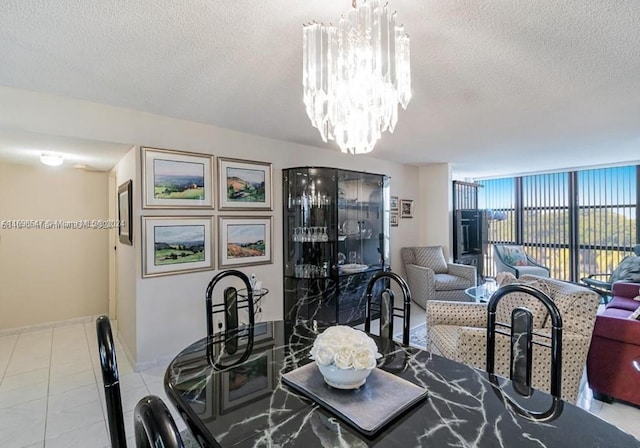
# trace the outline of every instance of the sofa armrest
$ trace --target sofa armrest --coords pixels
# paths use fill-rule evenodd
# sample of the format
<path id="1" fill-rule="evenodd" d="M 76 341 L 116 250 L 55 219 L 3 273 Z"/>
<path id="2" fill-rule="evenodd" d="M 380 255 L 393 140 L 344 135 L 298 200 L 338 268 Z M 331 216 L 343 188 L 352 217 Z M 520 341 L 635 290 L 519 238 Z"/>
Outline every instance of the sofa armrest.
<path id="1" fill-rule="evenodd" d="M 426 303 L 427 328 L 436 325 L 451 325 L 486 328 L 487 322 L 487 303 L 447 301 L 431 300 Z"/>
<path id="2" fill-rule="evenodd" d="M 605 314 L 598 316 L 595 323 L 593 334 L 592 335 L 622 342 L 626 344 L 630 344 L 640 346 L 640 321 L 632 319 L 616 316 L 608 316 Z"/>
<path id="3" fill-rule="evenodd" d="M 534 266 L 546 269 L 550 274 L 550 269 L 546 266 L 539 263 L 534 259 L 527 255 L 527 257 L 526 255 L 527 261 L 530 266 Z"/>
<path id="4" fill-rule="evenodd" d="M 414 301 L 424 308 L 427 302 L 435 298 L 435 282 L 434 271 L 429 268 L 412 264 L 407 264 L 405 267 L 406 279 L 411 292 L 412 300 Z"/>
<path id="5" fill-rule="evenodd" d="M 476 286 L 477 279 L 476 270 L 476 266 L 467 265 L 452 263 L 447 263 L 448 269 L 448 274 L 452 275 L 467 279 L 470 283 L 470 286 Z"/>
<path id="6" fill-rule="evenodd" d="M 487 332 L 486 328 L 461 327 L 458 332 L 457 361 L 484 371 L 486 368 L 486 348 Z"/>

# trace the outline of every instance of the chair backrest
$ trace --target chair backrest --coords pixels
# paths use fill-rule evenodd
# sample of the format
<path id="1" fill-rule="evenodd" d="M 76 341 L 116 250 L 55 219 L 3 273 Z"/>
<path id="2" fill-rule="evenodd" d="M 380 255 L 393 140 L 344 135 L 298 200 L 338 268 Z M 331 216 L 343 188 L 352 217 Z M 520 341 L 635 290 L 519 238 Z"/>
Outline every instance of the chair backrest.
<path id="1" fill-rule="evenodd" d="M 529 258 L 522 245 L 514 245 L 494 244 L 494 253 L 499 261 L 508 266 L 525 266 L 529 264 Z"/>
<path id="2" fill-rule="evenodd" d="M 225 270 L 215 275 L 209 283 L 206 290 L 206 309 L 208 348 L 212 347 L 215 334 L 214 325 L 214 314 L 224 313 L 224 352 L 218 355 L 233 355 L 238 351 L 240 337 L 245 333 L 239 325 L 238 310 L 243 309 L 247 310 L 249 322 L 246 328 L 246 335 L 249 341 L 245 346 L 240 362 L 244 362 L 251 353 L 253 346 L 253 336 L 255 319 L 253 297 L 253 290 L 250 280 L 243 272 L 235 270 Z M 247 286 L 244 295 L 240 295 L 235 287 L 231 286 L 224 289 L 222 300 L 214 304 L 213 293 L 216 285 L 222 280 L 229 277 L 237 277 Z M 221 365 L 217 367 L 225 367 Z"/>
<path id="3" fill-rule="evenodd" d="M 175 422 L 163 401 L 157 396 L 150 395 L 143 398 L 137 403 L 134 413 L 134 425 L 136 448 L 154 448 L 158 447 L 167 448 L 185 448 L 177 428 Z"/>
<path id="4" fill-rule="evenodd" d="M 380 315 L 380 336 L 389 340 L 393 339 L 394 333 L 393 324 L 395 316 L 403 319 L 403 337 L 402 341 L 404 346 L 409 345 L 410 323 L 411 294 L 407 284 L 404 279 L 397 274 L 392 272 L 385 272 L 381 271 L 373 275 L 368 283 L 365 295 L 367 301 L 365 321 L 365 331 L 369 332 L 371 327 L 372 312 L 378 308 Z M 402 307 L 396 307 L 394 302 L 395 298 L 394 293 L 390 287 L 385 287 L 381 292 L 379 306 L 374 303 L 374 286 L 380 279 L 387 279 L 394 280 L 400 287 L 403 295 L 402 302 Z"/>
<path id="5" fill-rule="evenodd" d="M 554 400 L 554 406 L 561 400 L 562 354 L 562 318 L 557 307 L 551 298 L 541 291 L 528 285 L 518 284 L 511 284 L 501 288 L 491 297 L 488 306 L 486 369 L 493 383 L 498 384 L 495 375 L 495 356 L 496 334 L 502 334 L 510 337 L 510 377 L 512 381 L 514 390 L 521 395 L 527 397 L 532 393 L 531 383 L 533 344 L 539 345 L 551 348 L 551 365 L 550 390 Z M 525 293 L 538 299 L 546 308 L 551 319 L 551 336 L 536 334 L 538 338 L 551 339 L 551 345 L 533 339 L 533 315 L 529 309 L 521 307 L 514 308 L 511 315 L 511 323 L 497 322 L 496 317 L 498 303 L 504 297 L 513 292 Z M 525 414 L 535 416 L 537 421 L 544 417 L 548 417 L 558 411 L 557 406 L 544 413 L 533 412 L 525 409 L 519 404 L 507 398 L 513 407 Z M 496 327 L 510 329 L 508 333 Z"/>
<path id="6" fill-rule="evenodd" d="M 125 431 L 119 380 L 119 375 L 110 322 L 108 316 L 100 316 L 96 321 L 96 327 L 98 347 L 103 380 L 109 430 L 112 448 L 126 448 L 126 436 Z"/>
<path id="7" fill-rule="evenodd" d="M 426 246 L 422 247 L 405 247 L 400 250 L 404 265 L 413 264 L 429 268 L 433 270 L 436 274 L 448 272 L 448 267 L 442 246 Z"/>

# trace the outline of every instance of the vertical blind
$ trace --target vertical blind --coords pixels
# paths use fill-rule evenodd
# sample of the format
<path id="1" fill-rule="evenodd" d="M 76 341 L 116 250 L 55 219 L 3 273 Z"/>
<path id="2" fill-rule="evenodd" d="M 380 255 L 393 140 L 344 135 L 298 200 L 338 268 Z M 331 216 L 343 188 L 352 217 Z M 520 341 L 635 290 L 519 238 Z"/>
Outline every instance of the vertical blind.
<path id="1" fill-rule="evenodd" d="M 522 244 L 530 256 L 550 269 L 552 277 L 565 280 L 577 281 L 584 276 L 611 272 L 624 257 L 632 253 L 633 246 L 639 242 L 637 197 L 639 188 L 640 166 L 627 166 L 497 179 L 479 180 L 483 188 L 479 192 L 478 202 L 479 208 L 489 209 L 488 249 L 486 255 L 484 276 L 495 276 L 492 244 Z"/>

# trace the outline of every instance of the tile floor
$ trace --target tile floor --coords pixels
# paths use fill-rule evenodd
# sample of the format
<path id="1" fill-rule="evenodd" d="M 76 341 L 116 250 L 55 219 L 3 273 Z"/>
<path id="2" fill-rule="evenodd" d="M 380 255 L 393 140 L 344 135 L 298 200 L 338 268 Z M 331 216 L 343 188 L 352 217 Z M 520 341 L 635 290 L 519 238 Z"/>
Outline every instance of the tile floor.
<path id="1" fill-rule="evenodd" d="M 72 448 L 76 447 L 91 448 L 111 447 L 106 424 L 106 414 L 101 374 L 98 357 L 94 321 L 87 321 L 0 337 L 0 446 L 4 448 L 24 447 L 33 448 Z M 149 394 L 157 395 L 168 403 L 163 387 L 163 377 L 166 365 L 135 373 L 122 351 L 118 351 L 119 340 L 115 339 L 121 382 L 122 400 L 129 446 L 135 446 L 133 435 L 133 410 L 139 399 Z M 185 425 L 171 405 L 167 404 L 172 411 L 179 430 L 185 429 Z"/>
<path id="2" fill-rule="evenodd" d="M 0 336 L 0 446 L 4 448 L 73 448 L 77 447 L 106 448 L 110 446 L 107 429 L 101 374 L 99 367 L 94 322 L 74 322 L 17 334 Z M 126 426 L 129 446 L 133 447 L 133 410 L 138 400 L 149 394 L 157 395 L 169 404 L 162 385 L 165 365 L 135 373 L 122 353 L 118 358 Z M 618 403 L 610 405 L 593 400 L 589 389 L 585 386 L 580 397 L 580 406 L 640 438 L 640 409 Z M 412 327 L 423 322 L 424 310 L 416 306 L 412 310 Z M 184 423 L 169 403 L 179 430 L 185 429 Z"/>

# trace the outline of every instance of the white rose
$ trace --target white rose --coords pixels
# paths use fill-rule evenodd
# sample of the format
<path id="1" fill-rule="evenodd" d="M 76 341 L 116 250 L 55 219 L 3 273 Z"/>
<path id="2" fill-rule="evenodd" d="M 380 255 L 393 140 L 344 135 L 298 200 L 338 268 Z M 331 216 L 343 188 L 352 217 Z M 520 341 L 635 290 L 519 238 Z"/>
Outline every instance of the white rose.
<path id="1" fill-rule="evenodd" d="M 320 346 L 313 355 L 313 359 L 318 363 L 316 364 L 324 365 L 328 365 L 333 363 L 334 357 L 334 350 L 330 347 Z"/>
<path id="2" fill-rule="evenodd" d="M 342 347 L 336 351 L 334 358 L 335 366 L 341 369 L 348 369 L 353 367 L 353 363 L 354 353 L 353 349 L 349 347 Z"/>
<path id="3" fill-rule="evenodd" d="M 353 367 L 359 370 L 368 369 L 373 369 L 376 365 L 374 354 L 368 347 L 363 345 L 356 348 L 354 357 L 353 362 Z"/>

